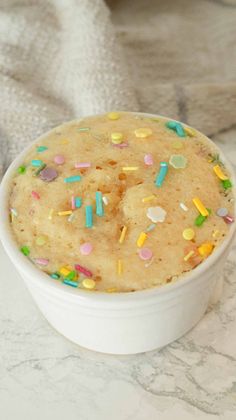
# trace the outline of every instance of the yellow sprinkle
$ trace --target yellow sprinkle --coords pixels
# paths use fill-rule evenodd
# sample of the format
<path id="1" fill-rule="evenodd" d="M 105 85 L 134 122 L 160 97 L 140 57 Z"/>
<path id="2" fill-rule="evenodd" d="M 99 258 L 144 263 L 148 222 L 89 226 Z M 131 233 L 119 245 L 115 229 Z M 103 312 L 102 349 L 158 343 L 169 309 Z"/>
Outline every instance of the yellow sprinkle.
<path id="1" fill-rule="evenodd" d="M 219 238 L 220 236 L 220 231 L 219 230 L 215 230 L 215 232 L 214 230 L 212 236 L 215 238 Z"/>
<path id="2" fill-rule="evenodd" d="M 192 200 L 198 210 L 202 216 L 206 216 L 205 217 L 209 215 L 209 212 L 208 211 L 198 197 L 194 197 L 196 198 L 192 198 L 194 199 Z"/>
<path id="3" fill-rule="evenodd" d="M 229 178 L 225 175 L 224 174 L 220 166 L 219 165 L 215 165 L 213 168 L 213 169 L 215 173 L 221 181 L 222 180 L 226 180 Z"/>
<path id="4" fill-rule="evenodd" d="M 208 242 L 207 243 L 203 243 L 199 248 L 198 246 L 198 250 L 199 254 L 203 257 L 206 257 L 210 255 L 212 253 L 214 246 L 212 243 Z"/>
<path id="5" fill-rule="evenodd" d="M 68 266 L 64 266 L 60 268 L 59 272 L 62 276 L 66 276 L 72 271 L 74 270 L 70 267 Z"/>
<path id="6" fill-rule="evenodd" d="M 96 285 L 96 283 L 93 279 L 87 278 L 85 278 L 82 282 L 83 287 L 87 289 L 94 289 Z"/>
<path id="7" fill-rule="evenodd" d="M 59 211 L 57 214 L 60 216 L 65 216 L 73 214 L 72 213 L 72 211 L 70 210 L 68 211 Z"/>
<path id="8" fill-rule="evenodd" d="M 112 134 L 111 132 L 111 137 L 112 143 L 117 144 L 118 144 L 122 143 L 123 139 L 123 134 L 119 132 L 113 132 Z"/>
<path id="9" fill-rule="evenodd" d="M 188 127 L 184 127 L 184 130 L 187 135 L 191 137 L 195 137 L 196 135 L 195 129 L 194 131 L 192 128 Z"/>
<path id="10" fill-rule="evenodd" d="M 111 288 L 109 288 L 105 290 L 107 293 L 113 293 L 117 292 L 118 289 L 115 287 Z"/>
<path id="11" fill-rule="evenodd" d="M 175 140 L 172 144 L 172 147 L 176 149 L 179 149 L 183 148 L 183 142 L 178 140 L 176 142 Z"/>
<path id="12" fill-rule="evenodd" d="M 107 114 L 107 117 L 111 120 L 116 120 L 120 118 L 120 114 L 116 112 L 111 112 Z"/>
<path id="13" fill-rule="evenodd" d="M 141 232 L 139 236 L 137 241 L 137 245 L 138 247 L 142 247 L 147 238 L 147 234 L 145 232 Z"/>
<path id="14" fill-rule="evenodd" d="M 184 229 L 184 230 L 182 234 L 184 239 L 187 240 L 192 240 L 194 238 L 195 234 L 194 230 L 191 228 L 188 228 Z"/>
<path id="15" fill-rule="evenodd" d="M 156 196 L 154 195 L 149 195 L 151 196 L 144 197 L 142 200 L 143 203 L 150 201 L 156 198 Z"/>
<path id="16" fill-rule="evenodd" d="M 51 220 L 52 220 L 53 212 L 54 214 L 54 209 L 51 208 L 49 212 L 48 219 Z"/>
<path id="17" fill-rule="evenodd" d="M 134 132 L 137 138 L 146 138 L 150 136 L 151 134 L 152 136 L 152 130 L 149 128 L 138 128 L 140 129 L 136 129 Z"/>
<path id="18" fill-rule="evenodd" d="M 127 226 L 123 226 L 119 240 L 119 242 L 121 245 L 124 241 L 126 234 L 127 230 Z"/>
<path id="19" fill-rule="evenodd" d="M 184 261 L 188 261 L 194 254 L 194 251 L 192 250 L 184 257 Z"/>
<path id="20" fill-rule="evenodd" d="M 121 259 L 118 259 L 117 262 L 117 274 L 120 275 L 122 274 L 123 270 L 123 263 Z"/>
<path id="21" fill-rule="evenodd" d="M 125 171 L 134 171 L 139 169 L 139 167 L 122 167 L 122 170 Z"/>

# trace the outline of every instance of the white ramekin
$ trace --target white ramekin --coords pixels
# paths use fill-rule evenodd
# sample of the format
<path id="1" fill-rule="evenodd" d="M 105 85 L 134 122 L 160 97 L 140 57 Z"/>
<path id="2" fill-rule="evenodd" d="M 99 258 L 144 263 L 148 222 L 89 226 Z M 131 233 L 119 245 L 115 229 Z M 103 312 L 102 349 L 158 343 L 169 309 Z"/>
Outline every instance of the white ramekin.
<path id="1" fill-rule="evenodd" d="M 169 284 L 162 287 L 130 293 L 112 293 L 92 292 L 72 288 L 52 279 L 34 266 L 19 250 L 17 245 L 12 236 L 9 220 L 9 208 L 8 203 L 10 182 L 18 166 L 22 163 L 24 156 L 32 144 L 16 158 L 8 169 L 3 179 L 0 190 L 0 237 L 8 255 L 25 282 L 35 301 L 45 317 L 55 329 L 69 339 L 87 348 L 101 352 L 117 354 L 131 354 L 143 352 L 162 347 L 182 336 L 196 324 L 204 314 L 210 301 L 217 301 L 217 290 L 221 290 L 222 270 L 233 240 L 236 224 L 232 224 L 225 240 L 219 248 L 203 263 L 173 284 Z M 232 166 L 219 150 L 222 158 L 230 172 L 235 186 L 235 181 Z M 157 117 L 159 115 L 141 114 L 147 117 Z"/>

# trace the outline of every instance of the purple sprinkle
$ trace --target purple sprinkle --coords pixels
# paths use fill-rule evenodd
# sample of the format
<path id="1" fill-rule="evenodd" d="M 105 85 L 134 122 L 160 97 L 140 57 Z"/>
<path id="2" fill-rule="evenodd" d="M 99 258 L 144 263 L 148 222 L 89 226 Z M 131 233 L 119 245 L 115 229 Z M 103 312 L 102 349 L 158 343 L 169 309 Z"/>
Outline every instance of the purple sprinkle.
<path id="1" fill-rule="evenodd" d="M 41 171 L 40 174 L 40 178 L 44 181 L 50 182 L 55 179 L 58 175 L 57 171 L 55 169 L 48 167 L 47 167 Z"/>
<path id="2" fill-rule="evenodd" d="M 36 264 L 44 266 L 47 266 L 49 262 L 49 260 L 44 258 L 37 258 L 34 260 Z"/>
<path id="3" fill-rule="evenodd" d="M 223 217 L 224 221 L 228 224 L 230 224 L 234 222 L 234 217 L 229 215 L 225 215 L 227 216 Z"/>

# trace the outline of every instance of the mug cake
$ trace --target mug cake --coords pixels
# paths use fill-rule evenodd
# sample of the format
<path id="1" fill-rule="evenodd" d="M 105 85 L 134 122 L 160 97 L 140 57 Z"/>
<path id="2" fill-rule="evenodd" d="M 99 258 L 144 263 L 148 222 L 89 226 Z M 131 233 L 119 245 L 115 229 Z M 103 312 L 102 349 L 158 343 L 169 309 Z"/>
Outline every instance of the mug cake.
<path id="1" fill-rule="evenodd" d="M 155 118 L 123 112 L 111 112 L 106 114 L 73 121 L 57 127 L 43 137 L 29 149 L 11 181 L 9 202 L 11 229 L 20 251 L 55 282 L 62 282 L 69 286 L 86 290 L 113 293 L 138 291 L 175 282 L 186 273 L 205 261 L 224 240 L 234 219 L 234 200 L 229 172 L 222 161 L 217 148 L 205 135 L 179 122 L 162 117 Z"/>

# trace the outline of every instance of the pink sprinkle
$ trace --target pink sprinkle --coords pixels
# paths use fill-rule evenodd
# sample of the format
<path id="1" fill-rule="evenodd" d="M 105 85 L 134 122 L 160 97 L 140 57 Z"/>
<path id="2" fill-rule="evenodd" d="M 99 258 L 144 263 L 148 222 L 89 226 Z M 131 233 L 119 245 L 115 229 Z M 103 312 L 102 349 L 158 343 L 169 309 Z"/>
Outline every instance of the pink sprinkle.
<path id="1" fill-rule="evenodd" d="M 60 165 L 64 164 L 65 160 L 64 156 L 62 155 L 56 155 L 54 158 L 54 162 L 59 165 Z"/>
<path id="2" fill-rule="evenodd" d="M 47 266 L 49 262 L 49 260 L 44 258 L 36 258 L 35 261 L 36 263 L 43 266 Z"/>
<path id="3" fill-rule="evenodd" d="M 149 166 L 153 165 L 154 161 L 153 163 L 153 156 L 150 154 L 146 154 L 144 157 L 144 163 Z"/>
<path id="4" fill-rule="evenodd" d="M 40 199 L 40 195 L 35 191 L 32 191 L 31 194 L 34 199 L 39 200 Z"/>
<path id="5" fill-rule="evenodd" d="M 229 215 L 225 215 L 227 216 L 223 217 L 224 221 L 228 224 L 230 224 L 234 222 L 234 217 Z"/>
<path id="6" fill-rule="evenodd" d="M 80 251 L 82 255 L 88 255 L 92 252 L 93 248 L 92 244 L 87 242 L 83 244 L 80 247 Z"/>
<path id="7" fill-rule="evenodd" d="M 75 168 L 87 168 L 91 167 L 91 163 L 89 162 L 78 162 L 76 163 L 75 164 Z"/>
<path id="8" fill-rule="evenodd" d="M 122 148 L 128 147 L 128 143 L 122 143 L 118 144 L 111 144 L 115 147 Z"/>
<path id="9" fill-rule="evenodd" d="M 75 264 L 75 269 L 80 272 L 84 274 L 84 275 L 88 277 L 92 277 L 92 272 L 86 268 L 78 264 Z"/>
<path id="10" fill-rule="evenodd" d="M 75 202 L 75 198 L 76 197 L 72 196 L 71 201 L 71 206 L 72 210 L 75 210 L 76 207 Z"/>
<path id="11" fill-rule="evenodd" d="M 148 248 L 141 248 L 139 251 L 139 257 L 143 260 L 150 260 L 152 258 L 153 254 L 153 252 Z"/>

